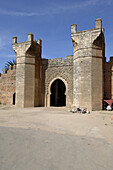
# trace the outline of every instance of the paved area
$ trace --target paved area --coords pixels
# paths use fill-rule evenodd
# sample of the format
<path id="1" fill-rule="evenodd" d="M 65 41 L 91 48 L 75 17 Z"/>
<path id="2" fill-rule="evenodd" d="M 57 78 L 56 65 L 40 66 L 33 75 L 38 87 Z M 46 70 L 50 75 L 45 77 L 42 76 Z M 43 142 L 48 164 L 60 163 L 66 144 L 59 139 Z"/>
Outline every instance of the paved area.
<path id="1" fill-rule="evenodd" d="M 100 112 L 93 112 L 90 114 L 78 114 L 80 113 L 73 114 L 65 108 L 32 108 L 18 109 L 14 107 L 0 105 L 0 170 L 85 170 L 113 170 L 113 120 L 110 119 L 113 114 L 113 112 L 108 112 L 104 111 Z"/>

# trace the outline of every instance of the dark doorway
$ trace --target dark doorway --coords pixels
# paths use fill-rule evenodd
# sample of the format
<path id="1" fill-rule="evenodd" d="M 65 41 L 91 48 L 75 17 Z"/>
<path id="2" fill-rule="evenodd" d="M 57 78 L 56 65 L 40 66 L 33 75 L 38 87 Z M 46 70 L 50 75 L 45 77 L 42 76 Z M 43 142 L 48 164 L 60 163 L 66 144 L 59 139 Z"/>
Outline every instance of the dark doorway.
<path id="1" fill-rule="evenodd" d="M 66 89 L 65 85 L 63 81 L 59 79 L 55 80 L 52 84 L 51 87 L 50 91 L 51 90 L 50 102 L 50 106 L 66 106 L 66 97 L 65 93 Z"/>
<path id="2" fill-rule="evenodd" d="M 14 93 L 13 96 L 13 105 L 15 105 L 16 93 Z"/>

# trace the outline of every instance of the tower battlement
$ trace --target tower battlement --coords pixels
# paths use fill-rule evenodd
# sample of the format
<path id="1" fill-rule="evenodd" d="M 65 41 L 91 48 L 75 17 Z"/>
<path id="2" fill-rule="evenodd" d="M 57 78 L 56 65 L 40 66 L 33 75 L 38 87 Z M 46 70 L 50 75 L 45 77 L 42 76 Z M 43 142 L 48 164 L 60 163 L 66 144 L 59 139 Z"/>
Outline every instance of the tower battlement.
<path id="1" fill-rule="evenodd" d="M 0 78 L 2 78 L 2 76 L 7 75 L 11 74 L 9 75 L 11 75 L 13 71 L 14 72 L 16 69 L 16 65 L 10 66 L 12 65 L 10 65 L 8 70 L 4 69 L 2 75 L 0 72 Z"/>
<path id="2" fill-rule="evenodd" d="M 12 45 L 14 45 L 24 43 L 34 43 L 34 42 L 40 46 L 42 46 L 42 40 L 40 38 L 36 41 L 35 39 L 34 41 L 34 36 L 31 32 L 30 34 L 29 32 L 27 41 L 18 43 L 17 41 L 17 37 L 16 36 L 12 38 Z"/>
<path id="3" fill-rule="evenodd" d="M 71 26 L 71 34 L 73 45 L 73 90 L 74 88 L 73 95 L 73 104 L 78 106 L 79 107 L 85 106 L 91 110 L 98 109 L 96 110 L 102 109 L 103 89 L 103 64 L 105 44 L 104 41 L 104 30 L 102 27 L 102 21 L 100 18 L 95 21 L 95 28 L 89 30 L 81 31 L 77 31 L 77 25 L 75 25 L 75 24 Z"/>
<path id="4" fill-rule="evenodd" d="M 39 79 L 40 75 L 41 59 L 42 47 L 42 41 L 43 40 L 39 39 L 36 41 L 34 40 L 34 36 L 31 32 L 30 34 L 29 32 L 27 41 L 23 42 L 17 43 L 17 37 L 13 37 L 12 40 L 12 45 L 17 57 L 16 63 L 17 61 L 16 78 L 16 105 L 19 107 L 24 107 L 31 106 L 40 105 L 39 102 L 40 102 L 37 96 L 39 96 L 40 92 L 36 94 L 35 95 L 35 91 L 39 91 L 39 87 L 40 81 Z M 21 97 L 21 101 L 20 99 Z"/>
<path id="5" fill-rule="evenodd" d="M 102 20 L 103 19 L 99 18 L 95 20 L 95 27 L 91 29 L 87 30 L 77 31 L 77 25 L 76 24 L 72 24 L 71 27 L 71 36 L 73 36 L 73 34 L 85 32 L 90 31 L 95 31 L 97 29 L 103 29 L 102 26 Z"/>

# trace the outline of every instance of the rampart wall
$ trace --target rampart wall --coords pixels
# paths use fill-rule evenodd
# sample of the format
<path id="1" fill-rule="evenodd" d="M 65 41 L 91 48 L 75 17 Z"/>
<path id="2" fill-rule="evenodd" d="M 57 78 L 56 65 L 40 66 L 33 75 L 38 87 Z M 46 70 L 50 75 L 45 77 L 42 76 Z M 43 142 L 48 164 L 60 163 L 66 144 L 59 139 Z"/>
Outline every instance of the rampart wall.
<path id="1" fill-rule="evenodd" d="M 12 68 L 12 66 L 9 66 L 9 70 L 7 72 L 4 68 L 3 72 L 2 76 L 0 73 L 0 103 L 3 104 L 15 104 L 15 96 L 16 80 L 16 67 L 15 64 Z"/>

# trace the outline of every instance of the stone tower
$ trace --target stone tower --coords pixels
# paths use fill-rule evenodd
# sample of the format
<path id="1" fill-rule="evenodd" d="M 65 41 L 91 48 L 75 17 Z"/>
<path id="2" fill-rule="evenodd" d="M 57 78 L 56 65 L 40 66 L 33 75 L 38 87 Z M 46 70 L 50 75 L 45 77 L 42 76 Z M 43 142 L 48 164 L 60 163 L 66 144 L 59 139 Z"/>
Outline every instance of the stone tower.
<path id="1" fill-rule="evenodd" d="M 33 38 L 33 34 L 31 33 L 28 34 L 28 39 L 26 42 L 18 43 L 17 42 L 17 37 L 13 37 L 12 42 L 14 51 L 15 51 L 17 58 L 16 63 L 17 61 L 16 72 L 16 106 L 19 107 L 27 107 L 40 106 L 41 104 L 41 76 L 41 56 L 42 42 L 39 38 L 38 42 L 34 41 Z"/>
<path id="2" fill-rule="evenodd" d="M 102 109 L 103 95 L 103 71 L 104 51 L 105 47 L 104 42 L 104 30 L 102 27 L 102 21 L 101 19 L 97 19 L 95 23 L 95 28 L 90 30 L 84 31 L 78 31 L 77 33 L 77 27 L 74 23 L 71 27 L 71 34 L 73 45 L 73 95 L 73 105 L 77 106 L 78 107 L 86 107 L 90 110 L 100 110 Z"/>

